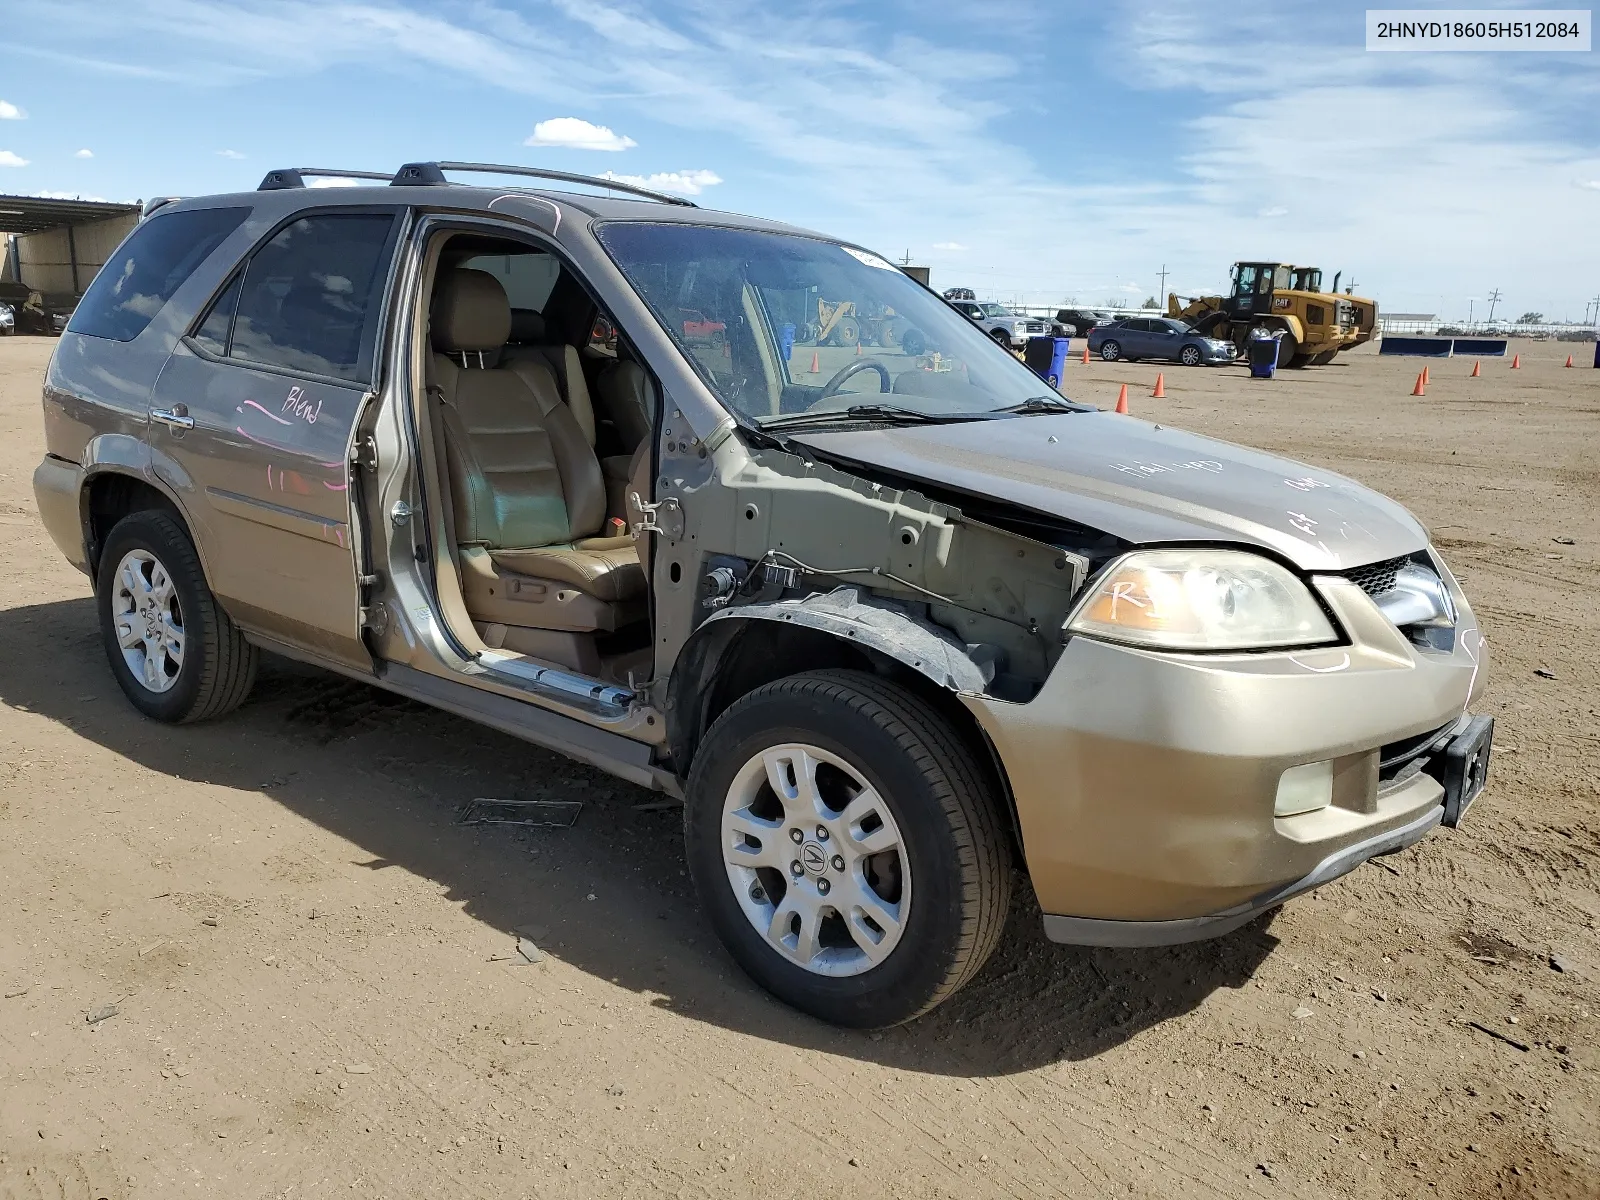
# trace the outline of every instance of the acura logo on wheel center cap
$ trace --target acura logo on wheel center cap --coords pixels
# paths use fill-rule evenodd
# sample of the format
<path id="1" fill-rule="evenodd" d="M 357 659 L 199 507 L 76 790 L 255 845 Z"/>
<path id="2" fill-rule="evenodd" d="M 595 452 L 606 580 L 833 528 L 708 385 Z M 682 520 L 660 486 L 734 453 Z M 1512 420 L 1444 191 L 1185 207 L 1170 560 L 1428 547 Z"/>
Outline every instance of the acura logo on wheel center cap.
<path id="1" fill-rule="evenodd" d="M 826 853 L 820 845 L 813 841 L 808 841 L 801 846 L 800 857 L 806 872 L 814 876 L 821 876 L 826 869 L 827 861 Z"/>

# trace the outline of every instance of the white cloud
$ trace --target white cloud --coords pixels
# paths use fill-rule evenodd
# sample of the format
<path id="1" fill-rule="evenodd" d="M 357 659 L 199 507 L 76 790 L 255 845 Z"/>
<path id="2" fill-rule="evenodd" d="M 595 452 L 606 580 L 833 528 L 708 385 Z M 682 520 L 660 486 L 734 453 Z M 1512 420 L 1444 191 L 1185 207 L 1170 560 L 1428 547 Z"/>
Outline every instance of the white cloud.
<path id="1" fill-rule="evenodd" d="M 1287 215 L 1289 210 L 1281 206 L 1272 206 L 1257 210 L 1257 216 L 1263 218 L 1275 218 Z"/>
<path id="2" fill-rule="evenodd" d="M 1125 293 L 1138 294 L 1146 290 L 1138 284 L 1130 282 L 1122 285 L 1117 289 Z"/>
<path id="3" fill-rule="evenodd" d="M 35 198 L 66 200 L 78 200 L 103 203 L 108 202 L 106 198 L 98 195 L 86 195 L 54 190 L 44 190 L 31 193 Z"/>
<path id="4" fill-rule="evenodd" d="M 934 243 L 932 248 L 936 250 L 947 251 L 963 251 L 969 248 L 961 243 L 951 241 Z"/>
<path id="5" fill-rule="evenodd" d="M 26 113 L 16 105 L 0 99 L 0 120 L 20 120 L 26 118 Z"/>
<path id="6" fill-rule="evenodd" d="M 11 167 L 24 167 L 28 165 L 29 160 L 23 158 L 9 150 L 0 150 L 0 166 Z"/>
<path id="7" fill-rule="evenodd" d="M 1600 191 L 1600 179 L 1580 181 L 1579 186 L 1586 189 Z"/>
<path id="8" fill-rule="evenodd" d="M 702 169 L 655 173 L 647 176 L 623 174 L 609 171 L 602 173 L 602 178 L 652 190 L 691 196 L 700 194 L 703 189 L 724 182 L 715 172 Z"/>
<path id="9" fill-rule="evenodd" d="M 635 147 L 637 143 L 633 139 L 616 133 L 608 127 L 594 124 L 576 117 L 559 117 L 537 123 L 531 136 L 523 144 L 531 146 L 617 152 Z"/>
<path id="10" fill-rule="evenodd" d="M 81 148 L 74 153 L 74 158 L 85 159 L 89 159 L 94 157 L 93 152 L 87 148 Z"/>
<path id="11" fill-rule="evenodd" d="M 363 180 L 357 178 L 340 176 L 310 176 L 305 179 L 305 187 L 310 188 L 331 188 L 372 186 L 375 181 Z"/>
<path id="12" fill-rule="evenodd" d="M 232 160 L 242 160 L 246 157 L 243 153 L 230 149 L 220 149 L 214 152 L 218 156 Z"/>

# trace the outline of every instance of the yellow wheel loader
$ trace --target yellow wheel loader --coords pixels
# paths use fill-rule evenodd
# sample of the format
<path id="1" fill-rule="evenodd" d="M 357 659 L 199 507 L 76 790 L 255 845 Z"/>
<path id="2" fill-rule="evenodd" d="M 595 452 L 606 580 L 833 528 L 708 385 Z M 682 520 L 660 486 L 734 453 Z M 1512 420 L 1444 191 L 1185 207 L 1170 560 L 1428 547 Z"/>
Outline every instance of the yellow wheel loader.
<path id="1" fill-rule="evenodd" d="M 1238 262 L 1233 265 L 1231 295 L 1187 298 L 1168 293 L 1167 315 L 1185 321 L 1207 336 L 1233 341 L 1243 356 L 1252 332 L 1259 329 L 1281 334 L 1280 364 L 1295 367 L 1326 364 L 1339 352 L 1370 340 L 1377 327 L 1377 305 L 1373 300 L 1338 293 L 1338 274 L 1330 291 L 1323 292 L 1321 269 L 1266 262 Z"/>

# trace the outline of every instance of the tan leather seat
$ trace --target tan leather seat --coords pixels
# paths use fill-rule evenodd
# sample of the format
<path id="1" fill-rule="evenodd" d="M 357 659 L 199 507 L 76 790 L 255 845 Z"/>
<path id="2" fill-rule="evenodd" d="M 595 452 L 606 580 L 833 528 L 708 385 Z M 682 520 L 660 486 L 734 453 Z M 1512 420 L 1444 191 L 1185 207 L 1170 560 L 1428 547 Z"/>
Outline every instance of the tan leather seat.
<path id="1" fill-rule="evenodd" d="M 507 343 L 502 350 L 501 363 L 515 368 L 521 363 L 542 363 L 554 373 L 568 407 L 591 447 L 595 445 L 597 432 L 593 405 L 576 346 L 548 341 L 547 326 L 541 314 L 528 309 L 513 309 Z"/>
<path id="2" fill-rule="evenodd" d="M 606 488 L 600 465 L 577 420 L 562 399 L 553 372 L 542 362 L 494 365 L 510 329 L 510 310 L 501 284 L 488 273 L 459 268 L 440 276 L 431 311 L 432 369 L 467 610 L 474 620 L 549 630 L 612 630 L 644 616 L 645 577 L 632 539 L 597 537 L 606 521 Z"/>

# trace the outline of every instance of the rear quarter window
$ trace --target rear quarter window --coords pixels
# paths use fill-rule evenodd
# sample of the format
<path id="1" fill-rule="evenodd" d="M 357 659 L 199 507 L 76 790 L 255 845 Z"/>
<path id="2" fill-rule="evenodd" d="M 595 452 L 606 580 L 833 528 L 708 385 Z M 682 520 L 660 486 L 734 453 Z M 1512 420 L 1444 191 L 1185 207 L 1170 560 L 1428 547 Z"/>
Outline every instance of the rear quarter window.
<path id="1" fill-rule="evenodd" d="M 250 209 L 240 207 L 190 210 L 153 216 L 138 226 L 100 270 L 78 305 L 67 327 L 69 332 L 123 342 L 131 341 L 143 331 L 187 278 L 249 214 Z"/>

